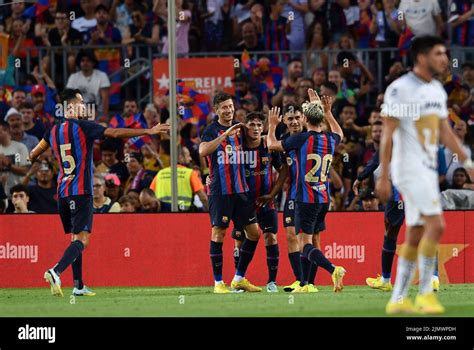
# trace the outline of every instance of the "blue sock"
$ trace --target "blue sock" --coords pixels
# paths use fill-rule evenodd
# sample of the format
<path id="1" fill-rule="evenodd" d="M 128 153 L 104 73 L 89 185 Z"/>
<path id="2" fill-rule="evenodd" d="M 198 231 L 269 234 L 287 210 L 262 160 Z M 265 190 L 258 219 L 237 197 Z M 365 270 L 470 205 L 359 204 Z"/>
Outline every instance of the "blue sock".
<path id="1" fill-rule="evenodd" d="M 308 284 L 308 279 L 311 262 L 307 259 L 305 255 L 301 254 L 300 253 L 301 268 L 302 274 L 301 272 L 300 286 L 303 286 Z"/>
<path id="2" fill-rule="evenodd" d="M 73 263 L 82 252 L 84 249 L 84 245 L 82 241 L 76 240 L 74 241 L 73 241 L 65 251 L 63 256 L 54 269 L 54 270 L 57 274 L 61 274 L 67 267 Z"/>
<path id="3" fill-rule="evenodd" d="M 320 250 L 316 248 L 311 244 L 310 245 L 309 243 L 304 246 L 303 253 L 307 258 L 310 262 L 315 263 L 319 266 L 320 266 L 332 274 L 334 272 L 335 268 L 333 264 L 328 260 Z"/>
<path id="4" fill-rule="evenodd" d="M 83 283 L 82 276 L 82 264 L 83 254 L 81 253 L 72 264 L 73 278 L 74 287 L 78 289 L 82 289 L 84 285 Z"/>
<path id="5" fill-rule="evenodd" d="M 309 274 L 308 279 L 308 283 L 314 285 L 315 283 L 315 279 L 318 267 L 318 265 L 314 263 L 313 262 L 310 266 Z"/>
<path id="6" fill-rule="evenodd" d="M 278 243 L 274 245 L 266 246 L 267 258 L 267 264 L 269 276 L 268 279 L 268 283 L 271 282 L 276 282 L 276 278 L 278 270 L 279 260 L 279 248 Z"/>
<path id="7" fill-rule="evenodd" d="M 300 252 L 294 252 L 288 254 L 290 263 L 296 280 L 299 281 L 301 281 L 301 272 L 302 268 L 301 263 Z"/>
<path id="8" fill-rule="evenodd" d="M 438 264 L 438 257 L 439 251 L 437 251 L 436 256 L 435 265 L 435 269 L 433 275 L 437 277 L 439 277 Z"/>
<path id="9" fill-rule="evenodd" d="M 222 249 L 223 243 L 221 242 L 217 242 L 211 241 L 210 244 L 210 254 L 212 267 L 215 281 L 222 281 L 222 277 L 223 261 Z"/>
<path id="10" fill-rule="evenodd" d="M 240 257 L 239 262 L 237 268 L 236 275 L 240 276 L 241 277 L 245 277 L 246 269 L 247 271 L 248 266 L 252 260 L 258 243 L 258 241 L 253 241 L 246 238 L 245 239 L 240 250 Z"/>
<path id="11" fill-rule="evenodd" d="M 391 275 L 392 266 L 396 249 L 396 244 L 397 240 L 384 236 L 384 240 L 382 252 L 381 256 L 382 260 L 382 277 L 386 279 L 390 279 Z"/>

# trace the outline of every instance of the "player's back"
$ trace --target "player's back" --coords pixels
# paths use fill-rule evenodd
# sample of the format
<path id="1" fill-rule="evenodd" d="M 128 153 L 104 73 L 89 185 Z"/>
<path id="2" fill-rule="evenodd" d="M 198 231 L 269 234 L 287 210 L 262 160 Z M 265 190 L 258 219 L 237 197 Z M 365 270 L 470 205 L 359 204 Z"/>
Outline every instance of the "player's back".
<path id="1" fill-rule="evenodd" d="M 287 190 L 287 200 L 295 200 L 297 192 L 297 165 L 296 150 L 291 150 L 284 153 L 283 156 L 289 169 L 287 180 L 288 185 Z M 285 134 L 282 138 L 282 140 L 288 138 L 291 134 Z"/>
<path id="2" fill-rule="evenodd" d="M 417 77 L 414 73 L 410 72 L 394 81 L 386 90 L 382 111 L 383 115 L 399 119 L 399 125 L 393 135 L 393 145 L 391 166 L 392 178 L 396 181 L 408 181 L 419 176 L 420 172 L 437 173 L 437 160 L 440 120 L 448 117 L 447 105 L 447 96 L 440 82 L 434 79 L 428 82 Z"/>
<path id="3" fill-rule="evenodd" d="M 93 146 L 94 140 L 102 138 L 104 133 L 105 128 L 99 125 L 94 122 L 74 119 L 65 119 L 62 123 L 54 125 L 46 134 L 44 138 L 51 146 L 59 164 L 58 185 L 58 197 L 65 197 L 79 195 L 92 195 L 93 162 Z"/>
<path id="4" fill-rule="evenodd" d="M 297 201 L 308 203 L 328 203 L 330 199 L 329 192 L 329 171 L 336 145 L 340 140 L 339 135 L 331 132 L 324 132 L 309 131 L 290 137 L 283 141 L 283 147 L 287 152 L 293 149 L 296 151 L 298 165 L 297 184 Z"/>

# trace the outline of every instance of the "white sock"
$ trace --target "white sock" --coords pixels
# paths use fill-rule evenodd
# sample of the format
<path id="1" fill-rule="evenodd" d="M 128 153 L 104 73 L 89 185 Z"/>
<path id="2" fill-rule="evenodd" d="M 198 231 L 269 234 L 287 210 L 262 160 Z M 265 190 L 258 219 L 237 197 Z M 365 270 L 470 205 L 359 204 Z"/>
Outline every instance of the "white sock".
<path id="1" fill-rule="evenodd" d="M 439 280 L 439 276 L 433 275 L 432 278 L 432 280 Z"/>
<path id="2" fill-rule="evenodd" d="M 433 292 L 432 285 L 432 281 L 433 275 L 435 268 L 436 257 L 427 257 L 423 255 L 419 255 L 418 259 L 419 261 L 419 274 L 420 278 L 419 287 L 419 294 L 425 294 Z"/>
<path id="3" fill-rule="evenodd" d="M 235 275 L 233 279 L 234 281 L 239 282 L 244 278 L 241 276 Z"/>
<path id="4" fill-rule="evenodd" d="M 386 278 L 382 277 L 382 283 L 387 284 L 385 283 L 390 283 L 391 282 L 391 278 Z"/>
<path id="5" fill-rule="evenodd" d="M 221 280 L 219 281 L 215 281 L 215 286 L 216 286 L 224 281 Z"/>
<path id="6" fill-rule="evenodd" d="M 416 261 L 409 261 L 402 257 L 398 258 L 397 273 L 393 292 L 390 301 L 393 302 L 399 302 L 401 298 L 405 298 L 408 292 L 409 288 L 414 276 L 416 268 Z"/>

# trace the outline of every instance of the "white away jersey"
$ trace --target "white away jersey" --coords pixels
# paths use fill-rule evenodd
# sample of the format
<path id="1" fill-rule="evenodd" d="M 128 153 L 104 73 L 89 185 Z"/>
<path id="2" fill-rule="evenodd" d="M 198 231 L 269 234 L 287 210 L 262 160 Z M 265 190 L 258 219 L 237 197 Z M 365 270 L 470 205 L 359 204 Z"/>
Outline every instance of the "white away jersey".
<path id="1" fill-rule="evenodd" d="M 387 89 L 384 96 L 384 103 L 382 107 L 382 115 L 398 119 L 400 123 L 393 135 L 393 142 L 391 166 L 392 179 L 397 182 L 411 181 L 426 173 L 437 174 L 437 160 L 440 120 L 448 117 L 447 102 L 447 95 L 441 83 L 434 79 L 429 83 L 417 77 L 415 73 L 411 72 L 395 80 Z"/>

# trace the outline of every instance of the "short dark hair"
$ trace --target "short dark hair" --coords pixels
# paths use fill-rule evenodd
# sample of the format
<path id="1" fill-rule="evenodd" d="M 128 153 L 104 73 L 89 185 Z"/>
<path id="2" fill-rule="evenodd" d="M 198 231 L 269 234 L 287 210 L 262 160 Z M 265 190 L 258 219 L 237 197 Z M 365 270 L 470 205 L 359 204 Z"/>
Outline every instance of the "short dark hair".
<path id="1" fill-rule="evenodd" d="M 383 122 L 379 120 L 375 121 L 372 125 L 373 126 L 378 125 L 382 126 L 383 124 Z"/>
<path id="2" fill-rule="evenodd" d="M 131 152 L 129 155 L 130 158 L 134 158 L 135 159 L 141 164 L 143 164 L 144 157 L 143 156 L 140 152 Z"/>
<path id="3" fill-rule="evenodd" d="M 232 96 L 229 94 L 225 92 L 219 92 L 214 96 L 213 101 L 213 106 L 217 106 L 221 103 L 230 99 L 232 99 Z"/>
<path id="4" fill-rule="evenodd" d="M 30 102 L 24 102 L 20 107 L 19 109 L 21 110 L 24 109 L 34 109 L 34 105 Z"/>
<path id="5" fill-rule="evenodd" d="M 145 188 L 139 193 L 142 194 L 146 194 L 155 198 L 157 198 L 155 192 L 149 188 Z"/>
<path id="6" fill-rule="evenodd" d="M 328 81 L 326 81 L 321 85 L 331 90 L 335 93 L 337 93 L 338 89 L 336 84 L 332 82 Z"/>
<path id="7" fill-rule="evenodd" d="M 356 110 L 357 113 L 357 109 L 356 105 L 349 102 L 345 102 L 340 108 L 341 113 L 342 112 L 344 108 L 348 107 L 353 108 Z"/>
<path id="8" fill-rule="evenodd" d="M 68 103 L 72 100 L 76 98 L 77 98 L 76 94 L 81 94 L 81 90 L 77 89 L 65 88 L 60 95 L 62 101 L 66 101 Z"/>
<path id="9" fill-rule="evenodd" d="M 137 11 L 143 14 L 146 14 L 147 10 L 145 6 L 144 5 L 140 3 L 136 3 L 133 7 L 132 12 L 137 12 Z"/>
<path id="10" fill-rule="evenodd" d="M 129 203 L 133 205 L 135 204 L 135 199 L 128 195 L 123 195 L 118 201 L 118 202 L 121 206 L 127 203 Z"/>
<path id="11" fill-rule="evenodd" d="M 302 108 L 301 105 L 294 103 L 289 103 L 289 104 L 283 107 L 282 114 L 284 116 L 288 113 L 302 112 Z"/>
<path id="12" fill-rule="evenodd" d="M 247 114 L 246 114 L 245 118 L 245 122 L 247 123 L 254 119 L 258 119 L 259 120 L 263 123 L 267 122 L 266 121 L 266 116 L 261 112 L 251 112 Z"/>
<path id="13" fill-rule="evenodd" d="M 425 35 L 423 36 L 415 37 L 412 42 L 410 49 L 410 56 L 413 62 L 417 62 L 418 55 L 422 54 L 426 54 L 430 52 L 436 45 L 446 45 L 443 39 L 439 37 L 431 35 Z"/>
<path id="14" fill-rule="evenodd" d="M 303 63 L 302 59 L 297 57 L 294 57 L 288 61 L 287 66 L 288 66 L 293 63 L 296 62 L 298 62 Z"/>
<path id="15" fill-rule="evenodd" d="M 95 12 L 96 13 L 102 10 L 108 13 L 109 11 L 109 10 L 105 5 L 101 3 L 101 5 L 100 3 L 97 7 L 96 5 Z"/>
<path id="16" fill-rule="evenodd" d="M 85 57 L 92 61 L 94 65 L 94 67 L 96 67 L 98 62 L 94 52 L 92 49 L 83 49 L 81 50 L 80 50 L 76 57 L 76 61 L 75 62 L 77 67 L 80 67 L 80 64 L 83 58 Z"/>
<path id="17" fill-rule="evenodd" d="M 12 97 L 15 93 L 19 92 L 23 92 L 22 93 L 26 94 L 26 91 L 20 88 L 17 88 L 13 90 L 12 95 Z"/>
<path id="18" fill-rule="evenodd" d="M 166 155 L 170 155 L 170 141 L 169 139 L 165 139 L 160 142 L 160 147 Z"/>
<path id="19" fill-rule="evenodd" d="M 22 184 L 18 184 L 11 187 L 10 192 L 11 195 L 15 194 L 13 193 L 25 192 L 26 195 L 29 196 L 29 191 L 28 187 Z"/>
<path id="20" fill-rule="evenodd" d="M 100 145 L 100 151 L 104 151 L 117 152 L 117 145 L 113 140 L 109 139 L 105 139 Z"/>

